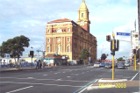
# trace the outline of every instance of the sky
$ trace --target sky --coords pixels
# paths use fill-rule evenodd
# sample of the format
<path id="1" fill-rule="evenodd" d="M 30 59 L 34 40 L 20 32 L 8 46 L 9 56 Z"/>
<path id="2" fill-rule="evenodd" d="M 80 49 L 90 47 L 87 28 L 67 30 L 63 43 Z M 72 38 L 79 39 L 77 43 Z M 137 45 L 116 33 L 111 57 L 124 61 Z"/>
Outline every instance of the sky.
<path id="1" fill-rule="evenodd" d="M 28 54 L 32 46 L 34 51 L 39 50 L 37 49 L 44 50 L 45 48 L 45 35 L 47 22 L 57 19 L 62 18 L 67 18 L 72 20 L 76 22 L 78 19 L 78 10 L 82 1 L 83 0 L 0 0 L 0 45 L 1 45 L 3 41 L 7 41 L 7 40 L 16 36 L 24 35 L 30 39 L 30 45 L 27 49 L 26 47 L 26 52 L 24 52 L 24 55 L 28 55 Z M 134 23 L 136 20 L 136 25 L 137 23 L 137 0 L 85 0 L 90 13 L 89 16 L 91 22 L 90 29 L 91 34 L 93 34 L 97 39 L 97 58 L 100 58 L 102 53 L 105 53 L 109 55 L 108 58 L 111 59 L 110 50 L 110 43 L 106 41 L 106 35 L 112 35 L 113 31 L 116 35 L 116 32 L 130 32 L 135 29 Z M 117 51 L 115 56 L 116 58 L 124 56 L 129 57 L 130 55 L 131 47 L 130 40 L 130 36 L 119 36 L 115 35 L 115 38 L 120 40 L 120 44 L 119 51 Z M 137 25 L 136 27 L 137 30 Z"/>

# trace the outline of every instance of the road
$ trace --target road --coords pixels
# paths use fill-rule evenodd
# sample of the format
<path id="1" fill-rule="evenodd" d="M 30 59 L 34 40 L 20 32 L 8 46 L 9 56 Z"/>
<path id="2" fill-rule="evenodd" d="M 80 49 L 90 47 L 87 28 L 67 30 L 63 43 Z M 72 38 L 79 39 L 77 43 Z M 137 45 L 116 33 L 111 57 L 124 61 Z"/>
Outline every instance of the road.
<path id="1" fill-rule="evenodd" d="M 99 68 L 95 68 L 92 66 L 60 66 L 62 67 L 57 67 L 38 70 L 31 70 L 21 71 L 5 72 L 1 72 L 0 75 L 0 93 L 81 93 L 85 91 L 85 88 L 91 84 L 95 83 L 98 80 L 102 78 L 111 78 L 111 69 Z M 139 71 L 134 71 L 130 69 L 115 69 L 115 78 L 118 78 L 132 80 L 139 80 L 139 75 L 135 76 L 138 72 Z M 92 91 L 87 92 L 89 93 L 98 93 L 96 92 L 100 90 L 96 90 Z M 138 90 L 137 86 L 132 92 L 137 92 Z M 116 89 L 112 89 L 111 92 L 112 90 L 116 91 Z M 104 91 L 102 90 L 100 93 L 101 93 Z M 108 92 L 106 93 L 111 93 L 109 92 Z M 114 91 L 113 93 L 115 93 Z M 119 91 L 118 93 L 120 93 Z"/>

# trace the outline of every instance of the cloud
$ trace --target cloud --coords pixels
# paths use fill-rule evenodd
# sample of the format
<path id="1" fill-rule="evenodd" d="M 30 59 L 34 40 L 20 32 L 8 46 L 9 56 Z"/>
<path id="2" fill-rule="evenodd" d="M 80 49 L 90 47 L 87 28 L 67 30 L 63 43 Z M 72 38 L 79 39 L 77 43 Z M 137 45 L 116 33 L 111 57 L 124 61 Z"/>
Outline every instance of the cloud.
<path id="1" fill-rule="evenodd" d="M 78 10 L 82 0 L 74 0 L 70 1 L 66 0 L 18 0 L 0 0 L 0 9 L 1 13 L 0 18 L 0 44 L 10 38 L 12 38 L 18 35 L 24 35 L 30 38 L 30 44 L 32 47 L 33 45 L 35 50 L 39 48 L 43 48 L 45 46 L 44 41 L 45 43 L 45 34 L 46 26 L 47 22 L 60 18 L 68 18 L 72 20 L 77 21 L 78 17 Z M 90 32 L 95 36 L 97 37 L 98 47 L 98 56 L 100 56 L 101 51 L 103 52 L 110 53 L 110 46 L 109 42 L 106 41 L 106 35 L 111 34 L 114 29 L 116 31 L 114 32 L 121 31 L 127 31 L 129 32 L 132 28 L 133 30 L 133 23 L 137 16 L 136 2 L 133 0 L 86 0 L 87 5 L 89 9 L 90 14 L 91 26 L 90 25 L 91 30 Z M 125 48 L 126 47 L 131 45 L 123 43 L 121 40 L 120 50 L 118 54 L 120 56 L 126 54 L 127 56 L 129 49 Z M 31 49 L 27 49 L 28 51 Z"/>

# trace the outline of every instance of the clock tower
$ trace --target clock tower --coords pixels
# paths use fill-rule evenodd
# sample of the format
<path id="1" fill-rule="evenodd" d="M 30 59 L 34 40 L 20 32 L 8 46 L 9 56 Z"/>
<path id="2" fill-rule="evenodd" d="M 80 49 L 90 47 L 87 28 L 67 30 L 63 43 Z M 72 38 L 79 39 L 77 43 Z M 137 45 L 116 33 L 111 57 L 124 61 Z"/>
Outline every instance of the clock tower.
<path id="1" fill-rule="evenodd" d="M 82 0 L 82 2 L 78 11 L 78 22 L 77 23 L 84 29 L 89 32 L 90 32 L 90 24 L 89 15 L 89 11 L 85 2 L 85 0 Z"/>

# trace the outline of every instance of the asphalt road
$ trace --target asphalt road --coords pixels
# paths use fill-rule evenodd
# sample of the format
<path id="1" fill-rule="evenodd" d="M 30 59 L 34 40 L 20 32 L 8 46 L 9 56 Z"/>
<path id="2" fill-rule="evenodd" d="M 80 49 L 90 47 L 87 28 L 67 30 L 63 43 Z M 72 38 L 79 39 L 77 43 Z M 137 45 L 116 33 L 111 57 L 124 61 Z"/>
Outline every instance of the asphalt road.
<path id="1" fill-rule="evenodd" d="M 65 66 L 63 67 L 56 67 L 48 69 L 34 70 L 19 71 L 9 72 L 4 72 L 0 73 L 0 93 L 81 93 L 85 91 L 85 88 L 91 84 L 95 83 L 98 80 L 102 78 L 111 78 L 111 69 L 99 68 L 94 68 L 91 66 Z M 139 80 L 138 74 L 135 78 L 135 76 L 138 72 L 139 71 L 134 71 L 130 69 L 115 69 L 115 78 L 118 78 L 132 80 Z M 116 92 L 110 92 L 107 90 L 106 90 L 107 92 L 105 93 L 121 93 L 116 91 L 116 89 L 112 89 L 109 91 L 114 91 Z M 93 91 L 88 91 L 88 93 L 96 93 L 100 90 L 95 90 Z M 134 92 L 138 91 L 137 87 L 136 88 L 132 88 Z M 101 89 L 99 93 L 103 93 L 105 91 Z"/>

